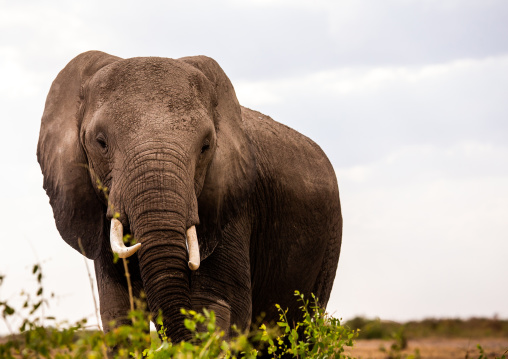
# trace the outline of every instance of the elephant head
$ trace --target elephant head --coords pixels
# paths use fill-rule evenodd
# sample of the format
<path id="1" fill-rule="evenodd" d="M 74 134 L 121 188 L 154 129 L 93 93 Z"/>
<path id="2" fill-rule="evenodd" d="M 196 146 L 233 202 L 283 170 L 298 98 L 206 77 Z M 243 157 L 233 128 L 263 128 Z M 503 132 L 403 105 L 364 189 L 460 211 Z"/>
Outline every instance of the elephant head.
<path id="1" fill-rule="evenodd" d="M 198 258 L 204 259 L 212 253 L 219 240 L 211 234 L 199 239 L 199 254 L 195 243 L 196 233 L 211 233 L 224 222 L 224 207 L 234 208 L 236 201 L 247 195 L 255 180 L 254 161 L 249 142 L 242 128 L 241 109 L 230 81 L 215 60 L 202 56 L 175 59 L 161 58 L 140 58 L 122 59 L 95 50 L 78 55 L 59 74 L 53 83 L 47 98 L 41 126 L 37 155 L 44 177 L 44 187 L 49 197 L 58 230 L 65 241 L 80 253 L 79 238 L 86 257 L 96 260 L 109 250 L 110 232 L 121 238 L 123 231 L 131 233 L 140 244 L 137 254 L 142 284 L 150 310 L 155 313 L 161 310 L 165 318 L 179 318 L 180 308 L 190 308 L 190 270 L 199 267 Z M 164 322 L 172 339 L 182 339 L 186 335 L 183 325 Z M 113 251 L 129 255 L 138 248 L 125 249 L 122 242 L 113 239 Z"/>

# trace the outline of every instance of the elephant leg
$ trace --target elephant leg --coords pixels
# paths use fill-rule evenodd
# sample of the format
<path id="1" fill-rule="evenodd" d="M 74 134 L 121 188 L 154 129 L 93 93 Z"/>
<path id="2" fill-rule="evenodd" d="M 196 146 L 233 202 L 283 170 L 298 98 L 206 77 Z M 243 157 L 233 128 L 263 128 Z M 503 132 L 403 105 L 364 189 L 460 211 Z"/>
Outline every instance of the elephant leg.
<path id="1" fill-rule="evenodd" d="M 211 311 L 215 312 L 216 322 L 217 326 L 224 330 L 226 337 L 229 337 L 229 330 L 231 326 L 231 307 L 228 303 L 221 299 L 216 297 L 211 297 L 209 293 L 199 292 L 201 293 L 193 293 L 191 304 L 193 309 L 198 312 L 202 312 L 204 308 Z M 199 328 L 199 330 L 206 330 L 206 328 Z"/>
<path id="2" fill-rule="evenodd" d="M 250 272 L 249 258 L 250 226 L 246 218 L 240 217 L 231 221 L 223 228 L 219 242 L 212 255 L 202 261 L 199 269 L 192 274 L 191 283 L 192 302 L 193 308 L 199 310 L 203 308 L 214 310 L 218 326 L 223 329 L 228 337 L 235 334 L 230 332 L 231 326 L 236 325 L 239 330 L 249 329 L 251 323 L 252 311 L 251 277 Z"/>
<path id="3" fill-rule="evenodd" d="M 111 323 L 113 320 L 116 326 L 131 324 L 128 314 L 130 310 L 130 301 L 126 276 L 122 261 L 120 260 L 116 263 L 113 262 L 113 255 L 108 249 L 104 248 L 101 254 L 94 262 L 100 302 L 100 311 L 104 331 L 109 332 L 112 328 Z M 139 301 L 141 296 L 142 286 L 139 270 L 139 266 L 137 262 L 137 257 L 134 256 L 128 259 L 129 263 L 129 272 L 131 280 L 134 301 Z M 146 329 L 149 330 L 149 324 Z"/>
<path id="4" fill-rule="evenodd" d="M 325 253 L 318 276 L 314 285 L 313 292 L 318 299 L 321 307 L 326 308 L 330 296 L 338 265 L 342 239 L 342 225 L 343 221 L 341 216 L 337 216 L 333 226 L 329 232 L 329 239 L 327 243 L 327 247 Z"/>
<path id="5" fill-rule="evenodd" d="M 193 309 L 199 312 L 204 308 L 214 311 L 216 318 L 216 325 L 225 331 L 226 339 L 235 334 L 230 332 L 231 327 L 234 323 L 240 330 L 244 330 L 250 327 L 251 320 L 252 306 L 250 289 L 246 287 L 236 287 L 235 285 L 226 282 L 233 275 L 222 272 L 222 277 L 221 281 L 209 278 L 208 273 L 203 274 L 200 267 L 201 273 L 193 276 L 192 295 L 191 303 Z"/>

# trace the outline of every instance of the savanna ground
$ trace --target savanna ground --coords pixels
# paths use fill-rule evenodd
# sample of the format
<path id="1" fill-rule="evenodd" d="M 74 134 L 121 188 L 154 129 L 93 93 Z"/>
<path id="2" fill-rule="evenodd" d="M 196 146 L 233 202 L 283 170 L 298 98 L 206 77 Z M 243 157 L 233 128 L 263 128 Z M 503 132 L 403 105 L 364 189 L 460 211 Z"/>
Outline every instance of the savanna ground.
<path id="1" fill-rule="evenodd" d="M 421 358 L 431 359 L 472 358 L 478 358 L 480 354 L 476 344 L 481 344 L 487 358 L 501 357 L 508 349 L 508 338 L 443 338 L 435 337 L 433 338 L 422 338 L 409 340 L 407 348 L 400 351 L 401 357 L 414 355 L 417 350 Z M 367 359 L 384 359 L 389 357 L 388 353 L 380 350 L 381 346 L 387 348 L 395 341 L 390 341 L 378 339 L 370 339 L 368 340 L 357 340 L 353 348 L 348 351 L 352 357 Z"/>
<path id="2" fill-rule="evenodd" d="M 366 359 L 397 358 L 429 358 L 433 359 L 462 358 L 480 358 L 480 351 L 477 346 L 481 345 L 483 352 L 483 358 L 499 358 L 507 354 L 508 346 L 508 321 L 495 318 L 474 318 L 466 320 L 456 319 L 428 319 L 421 321 L 413 321 L 405 323 L 399 323 L 361 318 L 356 318 L 346 323 L 351 327 L 360 329 L 360 335 L 352 349 L 346 351 L 353 357 Z"/>

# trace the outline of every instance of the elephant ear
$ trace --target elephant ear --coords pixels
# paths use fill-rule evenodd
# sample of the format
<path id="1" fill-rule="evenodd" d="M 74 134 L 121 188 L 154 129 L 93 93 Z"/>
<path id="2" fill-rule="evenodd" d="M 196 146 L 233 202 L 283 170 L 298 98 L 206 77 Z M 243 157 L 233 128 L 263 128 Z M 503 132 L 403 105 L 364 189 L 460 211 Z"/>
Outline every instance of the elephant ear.
<path id="1" fill-rule="evenodd" d="M 76 57 L 58 74 L 51 87 L 46 100 L 45 108 L 42 118 L 37 152 L 37 156 L 44 178 L 43 186 L 50 200 L 58 230 L 65 241 L 76 250 L 82 252 L 77 239 L 80 237 L 86 257 L 94 260 L 99 255 L 104 229 L 104 205 L 99 199 L 91 182 L 87 166 L 87 159 L 80 141 L 80 95 L 83 84 L 100 69 L 107 65 L 121 59 L 98 51 L 89 51 Z"/>
<path id="2" fill-rule="evenodd" d="M 214 116 L 217 144 L 214 157 L 209 166 L 202 191 L 198 199 L 201 226 L 205 227 L 210 224 L 220 231 L 237 212 L 247 199 L 253 188 L 256 176 L 256 164 L 250 142 L 243 128 L 241 108 L 236 96 L 234 88 L 229 79 L 216 61 L 206 56 L 195 56 L 178 59 L 191 65 L 201 71 L 210 82 L 215 90 L 216 103 Z M 200 241 L 201 257 L 206 258 L 213 250 L 217 243 L 204 240 L 202 245 Z M 204 232 L 208 233 L 213 232 L 213 228 L 205 228 Z"/>

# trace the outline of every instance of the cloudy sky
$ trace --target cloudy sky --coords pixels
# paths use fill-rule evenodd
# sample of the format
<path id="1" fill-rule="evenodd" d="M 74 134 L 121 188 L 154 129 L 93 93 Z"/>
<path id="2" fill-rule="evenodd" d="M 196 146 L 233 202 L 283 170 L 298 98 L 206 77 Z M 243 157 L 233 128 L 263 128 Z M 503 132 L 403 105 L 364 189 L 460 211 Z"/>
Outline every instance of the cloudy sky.
<path id="1" fill-rule="evenodd" d="M 57 294 L 49 310 L 61 319 L 76 320 L 93 314 L 94 308 L 83 257 L 66 245 L 56 230 L 35 153 L 46 94 L 57 73 L 76 55 L 91 48 L 122 57 L 145 56 L 179 57 L 202 54 L 215 58 L 232 80 L 241 104 L 260 111 L 314 139 L 326 151 L 338 175 L 344 219 L 344 236 L 341 258 L 328 311 L 346 319 L 359 315 L 401 320 L 441 317 L 499 316 L 508 318 L 508 115 L 508 2 L 483 0 L 364 1 L 316 0 L 306 2 L 277 0 L 207 1 L 107 1 L 92 0 L 79 4 L 69 1 L 0 1 L 0 212 L 1 230 L 0 273 L 7 276 L 0 290 L 0 300 L 17 300 L 20 290 L 34 285 L 29 271 L 34 262 L 43 262 L 46 289 Z"/>

